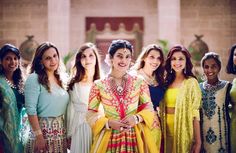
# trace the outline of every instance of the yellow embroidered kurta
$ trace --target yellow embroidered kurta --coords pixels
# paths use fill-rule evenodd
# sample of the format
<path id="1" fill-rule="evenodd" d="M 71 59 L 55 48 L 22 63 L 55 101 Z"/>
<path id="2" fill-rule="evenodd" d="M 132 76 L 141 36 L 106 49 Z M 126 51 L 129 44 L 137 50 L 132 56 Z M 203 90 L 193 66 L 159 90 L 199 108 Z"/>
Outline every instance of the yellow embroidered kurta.
<path id="1" fill-rule="evenodd" d="M 126 79 L 125 88 L 124 87 L 125 92 L 124 96 L 119 97 L 113 92 L 110 77 L 106 77 L 105 79 L 96 81 L 91 89 L 89 101 L 89 112 L 87 116 L 87 119 L 91 126 L 93 131 L 94 141 L 91 149 L 91 153 L 102 153 L 109 152 L 108 148 L 117 144 L 113 141 L 127 140 L 128 138 L 128 143 L 133 139 L 126 135 L 119 134 L 119 131 L 111 129 L 106 129 L 105 125 L 108 119 L 113 119 L 120 120 L 127 116 L 131 115 L 138 114 L 143 118 L 143 122 L 138 124 L 130 130 L 135 132 L 133 134 L 136 143 L 133 143 L 137 149 L 139 153 L 158 153 L 159 151 L 157 147 L 154 142 L 154 136 L 151 135 L 152 126 L 155 113 L 152 111 L 152 107 L 148 87 L 143 80 L 135 76 L 127 75 Z M 98 109 L 101 103 L 104 109 L 104 114 L 100 113 Z M 114 135 L 119 136 L 119 140 L 114 139 Z M 131 147 L 127 152 L 132 152 L 134 151 Z M 120 148 L 116 148 L 114 152 L 118 152 Z M 121 150 L 123 153 L 126 148 L 122 148 Z"/>
<path id="2" fill-rule="evenodd" d="M 187 153 L 191 150 L 191 146 L 193 142 L 194 138 L 194 134 L 193 123 L 194 118 L 200 120 L 199 109 L 201 101 L 201 91 L 198 83 L 196 79 L 194 78 L 187 78 L 189 79 L 185 79 L 181 86 L 179 90 L 180 91 L 177 96 L 176 98 L 174 122 L 174 137 L 173 148 L 175 148 L 174 153 Z M 165 141 L 166 135 L 166 115 L 165 110 L 166 106 L 165 102 L 162 102 L 160 107 L 161 111 L 161 115 L 164 138 Z M 166 143 L 164 143 L 165 145 L 164 149 L 166 152 Z"/>

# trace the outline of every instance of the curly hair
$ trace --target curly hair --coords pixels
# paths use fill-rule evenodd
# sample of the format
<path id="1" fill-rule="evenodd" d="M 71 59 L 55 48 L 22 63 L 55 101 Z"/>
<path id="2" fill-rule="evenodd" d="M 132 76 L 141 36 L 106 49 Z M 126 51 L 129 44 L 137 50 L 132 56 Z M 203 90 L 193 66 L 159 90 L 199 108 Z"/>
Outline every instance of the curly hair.
<path id="1" fill-rule="evenodd" d="M 93 77 L 93 81 L 99 79 L 100 79 L 100 61 L 97 47 L 92 43 L 88 42 L 88 43 L 83 44 L 79 49 L 77 52 L 75 59 L 75 62 L 73 68 L 74 68 L 76 72 L 74 77 L 71 80 L 69 84 L 69 90 L 72 90 L 75 83 L 80 82 L 83 78 L 84 80 L 85 74 L 85 69 L 82 65 L 81 62 L 81 58 L 83 54 L 86 49 L 91 48 L 96 57 L 95 72 L 94 76 Z"/>
<path id="2" fill-rule="evenodd" d="M 41 44 L 37 47 L 32 63 L 30 70 L 32 74 L 33 73 L 35 72 L 38 76 L 38 82 L 44 86 L 48 91 L 49 92 L 51 92 L 49 84 L 48 76 L 44 67 L 41 61 L 42 61 L 42 57 L 46 51 L 50 48 L 54 48 L 56 50 L 58 57 L 60 57 L 59 54 L 57 47 L 52 43 L 50 42 L 45 42 Z M 61 68 L 61 64 L 59 61 L 59 65 L 57 69 L 54 73 L 55 76 L 59 84 L 59 86 L 65 89 L 66 87 L 66 83 L 63 82 L 62 74 L 63 72 Z"/>

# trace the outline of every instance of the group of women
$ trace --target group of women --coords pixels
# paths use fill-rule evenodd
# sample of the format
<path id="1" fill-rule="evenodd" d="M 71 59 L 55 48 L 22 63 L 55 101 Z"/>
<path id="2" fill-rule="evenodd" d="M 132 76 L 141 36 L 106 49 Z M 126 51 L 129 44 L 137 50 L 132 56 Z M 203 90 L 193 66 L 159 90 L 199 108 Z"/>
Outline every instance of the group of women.
<path id="1" fill-rule="evenodd" d="M 42 43 L 36 50 L 30 69 L 30 73 L 25 82 L 20 65 L 20 52 L 15 46 L 8 44 L 4 45 L 0 51 L 0 134 L 0 151 L 7 153 L 32 152 L 65 152 L 69 149 L 71 153 L 83 152 L 100 153 L 183 153 L 191 152 L 195 153 L 232 152 L 236 151 L 235 144 L 236 112 L 235 108 L 236 98 L 236 79 L 232 83 L 219 79 L 219 73 L 221 69 L 221 61 L 219 55 L 213 52 L 208 52 L 202 59 L 201 64 L 205 79 L 200 85 L 192 71 L 193 67 L 190 54 L 184 46 L 176 45 L 171 48 L 165 61 L 162 49 L 156 44 L 147 45 L 140 54 L 134 66 L 130 67 L 133 53 L 133 46 L 127 40 L 114 40 L 110 45 L 105 61 L 110 67 L 110 71 L 106 76 L 101 77 L 100 59 L 96 46 L 92 43 L 84 43 L 76 53 L 70 79 L 66 74 L 62 64 L 61 65 L 59 52 L 55 45 L 49 42 Z M 236 74 L 236 44 L 231 49 L 226 71 L 231 74 Z M 28 137 L 24 136 L 27 122 L 30 126 Z M 24 108 L 29 116 L 26 121 Z"/>

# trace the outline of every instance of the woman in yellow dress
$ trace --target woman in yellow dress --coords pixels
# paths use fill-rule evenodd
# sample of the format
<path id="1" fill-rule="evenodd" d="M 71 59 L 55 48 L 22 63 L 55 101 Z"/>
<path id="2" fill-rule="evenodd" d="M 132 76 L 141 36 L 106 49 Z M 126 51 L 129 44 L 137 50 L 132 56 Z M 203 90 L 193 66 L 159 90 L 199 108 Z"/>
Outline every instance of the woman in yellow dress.
<path id="1" fill-rule="evenodd" d="M 132 46 L 127 40 L 116 40 L 111 42 L 108 52 L 108 58 L 111 68 L 110 73 L 104 78 L 96 81 L 92 87 L 90 92 L 87 119 L 92 128 L 93 136 L 94 137 L 92 146 L 91 153 L 158 153 L 159 151 L 154 142 L 154 138 L 151 134 L 151 130 L 153 129 L 154 114 L 149 93 L 148 86 L 142 79 L 127 73 L 129 67 L 131 62 L 131 56 L 133 51 Z M 100 103 L 104 109 L 104 113 L 100 113 L 99 108 Z"/>
<path id="2" fill-rule="evenodd" d="M 199 115 L 199 109 L 201 101 L 201 91 L 197 81 L 195 77 L 192 72 L 193 65 L 190 58 L 191 56 L 186 48 L 180 45 L 175 45 L 168 53 L 165 67 L 167 72 L 166 81 L 165 81 L 167 89 L 164 96 L 164 101 L 161 105 L 161 116 L 163 129 L 164 141 L 164 151 L 167 153 L 187 153 L 191 152 L 195 153 L 199 153 L 201 145 Z"/>
<path id="3" fill-rule="evenodd" d="M 235 77 L 232 83 L 232 87 L 230 91 L 230 94 L 232 106 L 231 123 L 230 127 L 231 145 L 231 151 L 232 153 L 236 151 L 236 79 Z M 234 44 L 231 48 L 227 66 L 227 73 L 236 75 L 236 44 Z"/>

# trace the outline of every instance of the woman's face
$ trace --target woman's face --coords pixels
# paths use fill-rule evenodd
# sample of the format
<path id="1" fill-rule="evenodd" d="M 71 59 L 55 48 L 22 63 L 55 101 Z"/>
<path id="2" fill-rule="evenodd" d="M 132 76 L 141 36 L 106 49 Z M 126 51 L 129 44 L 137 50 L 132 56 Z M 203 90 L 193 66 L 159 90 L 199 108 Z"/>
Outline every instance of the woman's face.
<path id="1" fill-rule="evenodd" d="M 236 64 L 236 48 L 234 51 L 233 58 L 233 62 L 235 66 Z"/>
<path id="2" fill-rule="evenodd" d="M 173 53 L 173 54 L 171 58 L 171 68 L 177 73 L 183 72 L 183 71 L 186 66 L 186 59 L 185 55 L 181 52 L 180 51 L 178 52 Z"/>
<path id="3" fill-rule="evenodd" d="M 44 53 L 42 57 L 41 63 L 43 64 L 46 71 L 52 72 L 56 71 L 59 65 L 59 58 L 57 52 L 55 48 L 51 47 L 52 48 L 47 49 Z"/>
<path id="4" fill-rule="evenodd" d="M 19 60 L 15 53 L 9 51 L 2 60 L 1 63 L 3 67 L 5 73 L 13 73 L 19 66 Z"/>
<path id="5" fill-rule="evenodd" d="M 154 71 L 160 66 L 161 62 L 161 56 L 159 51 L 155 50 L 151 50 L 147 56 L 147 57 L 144 58 L 144 63 L 145 61 L 144 68 L 146 68 L 150 70 Z"/>
<path id="6" fill-rule="evenodd" d="M 206 76 L 208 81 L 214 80 L 218 79 L 218 75 L 220 71 L 220 67 L 219 66 L 213 58 L 211 58 L 204 61 L 203 69 L 204 73 Z"/>
<path id="7" fill-rule="evenodd" d="M 96 57 L 93 50 L 94 49 L 88 48 L 85 50 L 84 50 L 81 56 L 81 63 L 83 67 L 87 70 L 90 69 L 94 69 L 96 64 Z"/>
<path id="8" fill-rule="evenodd" d="M 111 60 L 111 64 L 112 64 L 114 70 L 118 71 L 122 71 L 123 72 L 127 71 L 130 65 L 131 61 L 131 52 L 130 50 L 125 48 L 120 48 L 122 49 L 118 49 L 115 53 Z"/>

